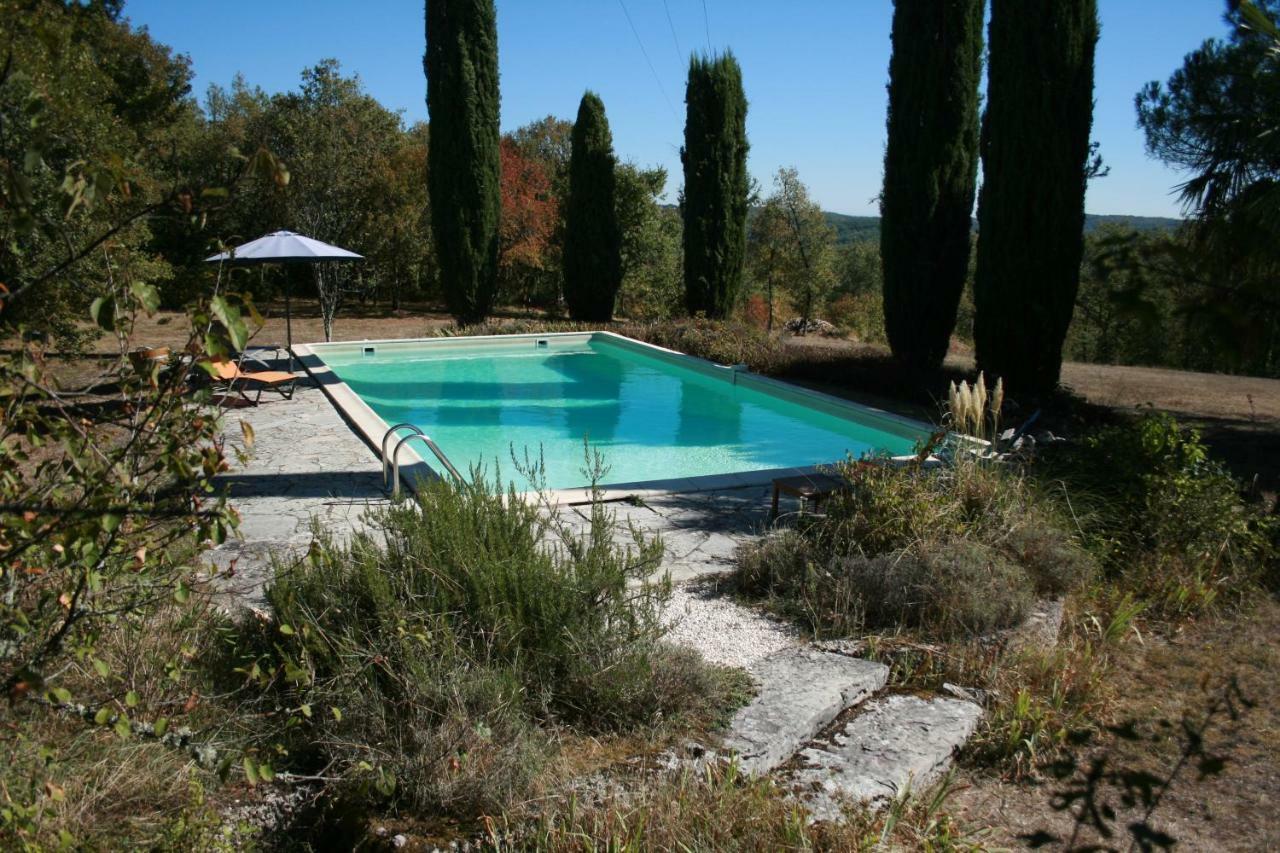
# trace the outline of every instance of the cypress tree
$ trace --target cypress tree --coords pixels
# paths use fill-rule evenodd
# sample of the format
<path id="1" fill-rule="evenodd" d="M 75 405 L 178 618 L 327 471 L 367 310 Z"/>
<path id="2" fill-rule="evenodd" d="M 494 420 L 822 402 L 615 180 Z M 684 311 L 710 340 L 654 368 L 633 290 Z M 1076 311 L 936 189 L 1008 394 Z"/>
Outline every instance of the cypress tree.
<path id="1" fill-rule="evenodd" d="M 704 312 L 708 317 L 723 318 L 731 311 L 740 290 L 745 252 L 748 189 L 746 121 L 747 107 L 739 64 L 730 52 L 718 57 L 692 57 L 686 91 L 687 116 L 683 151 L 684 185 L 682 205 L 686 307 L 690 313 Z"/>
<path id="2" fill-rule="evenodd" d="M 564 295 L 571 317 L 576 320 L 608 322 L 612 319 L 616 296 L 621 283 L 621 232 L 616 207 L 616 166 L 611 135 L 603 103 L 596 93 L 588 91 L 582 97 L 572 133 L 565 235 L 563 250 Z"/>
<path id="3" fill-rule="evenodd" d="M 937 368 L 947 352 L 968 267 L 978 158 L 979 124 L 978 88 L 982 62 L 983 0 L 896 0 L 892 28 L 892 54 L 889 70 L 888 136 L 881 201 L 881 243 L 885 324 L 888 340 L 895 356 L 914 366 Z"/>
<path id="4" fill-rule="evenodd" d="M 1065 336 L 1072 317 L 1083 249 L 1084 197 L 1089 168 L 1095 46 L 1098 37 L 1097 0 L 992 0 L 987 106 L 981 141 L 984 181 L 979 200 L 979 233 L 975 287 L 975 341 L 979 368 L 1002 378 L 1013 394 L 1037 394 L 1052 391 L 1058 384 Z"/>
<path id="5" fill-rule="evenodd" d="M 496 18 L 493 0 L 426 0 L 426 52 L 424 58 L 430 126 L 428 157 L 428 188 L 432 229 L 446 302 L 455 318 L 462 324 L 480 323 L 491 310 L 496 290 L 500 205 L 499 93 Z"/>

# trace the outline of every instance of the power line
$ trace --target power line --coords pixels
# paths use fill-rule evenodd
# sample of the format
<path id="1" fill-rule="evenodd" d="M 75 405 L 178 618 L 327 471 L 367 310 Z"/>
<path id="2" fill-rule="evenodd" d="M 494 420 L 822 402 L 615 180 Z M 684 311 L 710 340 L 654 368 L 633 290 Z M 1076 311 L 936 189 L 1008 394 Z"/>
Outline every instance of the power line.
<path id="1" fill-rule="evenodd" d="M 618 0 L 644 58 L 652 74 L 673 117 L 679 118 L 666 92 L 659 75 L 650 59 L 646 49 L 623 0 Z"/>
<path id="2" fill-rule="evenodd" d="M 707 48 L 709 53 L 712 50 L 711 45 L 711 41 L 709 27 L 709 16 L 708 16 L 706 0 L 702 0 L 702 4 L 704 13 L 704 26 L 706 34 Z"/>
<path id="3" fill-rule="evenodd" d="M 679 62 L 684 64 L 685 60 L 685 56 L 680 46 L 679 41 L 669 10 L 667 0 L 663 0 L 664 11 L 666 16 L 673 39 Z"/>

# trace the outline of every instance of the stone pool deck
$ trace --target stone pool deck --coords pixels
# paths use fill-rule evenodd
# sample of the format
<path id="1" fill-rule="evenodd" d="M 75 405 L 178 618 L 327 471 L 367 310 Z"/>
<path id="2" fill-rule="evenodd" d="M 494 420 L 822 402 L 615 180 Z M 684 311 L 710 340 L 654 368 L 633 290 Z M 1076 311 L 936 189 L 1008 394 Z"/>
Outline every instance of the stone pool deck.
<path id="1" fill-rule="evenodd" d="M 846 796 L 881 805 L 904 788 L 922 789 L 944 772 L 956 747 L 971 733 L 982 711 L 971 703 L 937 697 L 883 696 L 888 668 L 802 641 L 795 629 L 722 595 L 719 581 L 731 569 L 737 548 L 767 532 L 772 490 L 767 484 L 701 492 L 654 494 L 608 504 L 618 520 L 617 541 L 630 542 L 628 524 L 662 538 L 665 548 L 661 571 L 669 574 L 676 589 L 663 617 L 671 642 L 697 650 L 712 662 L 745 668 L 757 682 L 757 696 L 734 716 L 720 748 L 735 752 L 747 772 L 772 773 L 808 803 L 815 817 L 836 818 Z M 319 387 L 302 378 L 292 401 L 267 393 L 258 407 L 226 410 L 223 417 L 223 435 L 232 469 L 219 479 L 242 520 L 237 536 L 209 552 L 229 607 L 261 607 L 273 560 L 294 560 L 307 552 L 315 526 L 340 539 L 360 529 L 364 513 L 388 502 L 378 455 L 352 430 Z M 590 524 L 587 507 L 560 506 L 560 520 L 579 530 Z M 247 448 L 241 421 L 252 427 L 253 445 Z"/>
<path id="2" fill-rule="evenodd" d="M 262 586 L 268 578 L 273 556 L 284 558 L 304 554 L 311 543 L 313 523 L 339 537 L 359 528 L 361 516 L 370 508 L 388 503 L 378 458 L 349 428 L 319 388 L 302 379 L 291 401 L 267 391 L 258 407 L 225 410 L 222 433 L 231 472 L 219 478 L 242 521 L 237 535 L 209 553 L 218 569 L 234 569 L 223 585 L 234 598 L 249 606 L 260 606 Z M 247 448 L 241 422 L 249 423 L 254 435 L 253 448 Z M 238 451 L 247 455 L 243 465 L 234 456 Z"/>

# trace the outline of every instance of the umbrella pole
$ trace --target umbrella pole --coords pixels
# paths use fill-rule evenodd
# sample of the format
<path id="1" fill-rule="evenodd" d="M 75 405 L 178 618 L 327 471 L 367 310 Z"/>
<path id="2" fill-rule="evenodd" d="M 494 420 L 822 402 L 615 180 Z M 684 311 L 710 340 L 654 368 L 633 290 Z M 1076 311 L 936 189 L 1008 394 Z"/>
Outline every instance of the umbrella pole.
<path id="1" fill-rule="evenodd" d="M 286 324 L 287 350 L 289 354 L 289 372 L 294 372 L 294 354 L 292 348 L 291 323 L 291 284 L 289 280 L 289 276 L 286 275 Z"/>

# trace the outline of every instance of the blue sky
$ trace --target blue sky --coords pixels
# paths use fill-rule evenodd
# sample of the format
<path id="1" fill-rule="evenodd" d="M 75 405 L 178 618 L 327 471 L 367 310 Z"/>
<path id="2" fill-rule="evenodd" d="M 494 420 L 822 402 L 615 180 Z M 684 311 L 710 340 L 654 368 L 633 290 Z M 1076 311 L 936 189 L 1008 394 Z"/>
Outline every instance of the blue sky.
<path id="1" fill-rule="evenodd" d="M 825 209 L 860 215 L 874 214 L 881 173 L 892 3 L 887 0 L 554 0 L 498 0 L 503 130 L 509 130 L 547 114 L 573 118 L 583 89 L 595 89 L 606 103 L 618 155 L 641 164 L 666 166 L 671 199 L 680 180 L 678 151 L 682 136 L 684 79 L 690 51 L 731 48 L 742 64 L 749 106 L 750 170 L 766 187 L 779 166 L 795 166 Z M 210 83 L 228 84 L 236 72 L 270 92 L 296 88 L 301 70 L 328 56 L 338 59 L 347 72 L 359 73 L 370 93 L 411 121 L 425 118 L 423 4 L 414 0 L 257 0 L 129 0 L 125 12 L 133 22 L 192 59 L 199 96 Z M 1221 0 L 1100 0 L 1102 35 L 1097 54 L 1095 131 L 1112 174 L 1090 186 L 1086 209 L 1093 213 L 1178 216 L 1174 193 L 1179 175 L 1146 156 L 1132 105 L 1134 93 L 1149 79 L 1164 80 L 1205 37 L 1224 35 Z"/>

